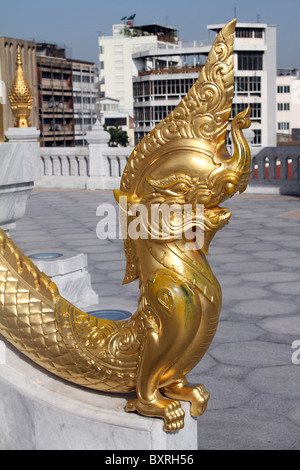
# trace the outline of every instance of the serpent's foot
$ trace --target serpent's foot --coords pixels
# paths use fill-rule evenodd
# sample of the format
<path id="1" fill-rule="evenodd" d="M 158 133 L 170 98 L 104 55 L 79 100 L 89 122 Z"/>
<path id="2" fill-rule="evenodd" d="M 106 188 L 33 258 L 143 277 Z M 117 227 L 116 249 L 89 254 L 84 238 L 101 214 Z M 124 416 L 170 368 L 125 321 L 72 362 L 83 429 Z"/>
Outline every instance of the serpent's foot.
<path id="1" fill-rule="evenodd" d="M 164 431 L 177 431 L 184 427 L 184 416 L 185 414 L 181 407 L 180 402 L 176 400 L 170 400 L 162 397 L 156 401 L 151 403 L 147 403 L 141 402 L 138 398 L 129 400 L 126 405 L 125 410 L 128 412 L 136 411 L 145 416 L 152 417 L 158 417 L 164 419 Z"/>
<path id="2" fill-rule="evenodd" d="M 191 404 L 191 416 L 196 417 L 202 415 L 205 411 L 207 407 L 207 403 L 210 397 L 209 393 L 207 392 L 205 388 L 202 384 L 195 386 L 191 385 L 187 385 L 185 381 L 179 381 L 162 389 L 162 392 L 167 396 L 174 399 L 179 399 L 185 401 L 189 401 Z"/>

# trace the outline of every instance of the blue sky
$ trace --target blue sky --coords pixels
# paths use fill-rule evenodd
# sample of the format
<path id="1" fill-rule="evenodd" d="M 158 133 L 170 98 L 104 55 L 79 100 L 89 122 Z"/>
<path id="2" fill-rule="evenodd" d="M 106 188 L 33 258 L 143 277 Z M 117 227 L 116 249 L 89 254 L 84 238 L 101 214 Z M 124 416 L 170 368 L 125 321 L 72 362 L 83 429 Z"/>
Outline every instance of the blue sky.
<path id="1" fill-rule="evenodd" d="M 260 23 L 277 24 L 277 63 L 278 67 L 300 67 L 300 4 L 299 0 L 200 0 L 151 0 L 146 2 L 141 0 L 5 0 L 0 0 L 1 9 L 0 14 L 0 35 L 28 39 L 42 40 L 64 44 L 71 49 L 73 58 L 94 61 L 98 66 L 98 54 L 97 37 L 99 32 L 106 35 L 111 34 L 111 24 L 120 22 L 121 17 L 136 14 L 135 24 L 157 23 L 170 25 L 176 27 L 179 32 L 179 38 L 183 41 L 208 38 L 206 24 L 219 23 L 224 23 L 233 19 L 235 12 L 239 22 L 256 22 L 259 14 Z"/>

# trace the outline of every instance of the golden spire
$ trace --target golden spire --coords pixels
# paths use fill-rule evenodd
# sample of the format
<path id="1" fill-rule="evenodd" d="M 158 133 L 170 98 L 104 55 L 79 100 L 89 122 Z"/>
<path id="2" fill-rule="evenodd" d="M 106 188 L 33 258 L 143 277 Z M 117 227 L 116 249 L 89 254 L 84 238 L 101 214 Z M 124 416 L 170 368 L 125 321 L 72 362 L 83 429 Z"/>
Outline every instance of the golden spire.
<path id="1" fill-rule="evenodd" d="M 17 51 L 17 60 L 16 65 L 17 65 L 15 77 L 9 92 L 9 97 L 11 108 L 15 118 L 15 127 L 30 127 L 31 125 L 28 119 L 30 115 L 32 108 L 32 103 L 33 97 L 32 92 L 28 84 L 23 71 L 20 51 L 20 47 L 18 44 Z"/>

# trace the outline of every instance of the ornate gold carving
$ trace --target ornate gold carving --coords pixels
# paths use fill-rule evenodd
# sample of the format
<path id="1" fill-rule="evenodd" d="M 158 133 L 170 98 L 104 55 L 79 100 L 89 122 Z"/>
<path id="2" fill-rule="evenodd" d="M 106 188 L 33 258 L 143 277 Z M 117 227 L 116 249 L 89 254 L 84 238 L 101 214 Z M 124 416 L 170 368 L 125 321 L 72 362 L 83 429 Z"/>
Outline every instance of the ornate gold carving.
<path id="1" fill-rule="evenodd" d="M 203 385 L 188 385 L 186 376 L 205 354 L 216 332 L 221 306 L 221 289 L 208 264 L 206 258 L 213 235 L 229 222 L 231 213 L 219 205 L 238 191 L 244 191 L 250 178 L 250 151 L 241 130 L 250 126 L 250 107 L 233 119 L 231 128 L 235 152 L 231 157 L 224 146 L 233 93 L 233 43 L 235 20 L 224 27 L 218 35 L 198 80 L 178 106 L 139 143 L 130 156 L 122 177 L 120 190 L 114 192 L 118 203 L 122 195 L 128 197 L 126 211 L 142 203 L 150 214 L 153 204 L 165 204 L 170 207 L 175 203 L 178 208 L 190 205 L 184 220 L 172 215 L 169 222 L 170 234 L 168 238 L 150 237 L 154 229 L 152 221 L 145 223 L 147 238 L 125 238 L 124 245 L 127 261 L 125 283 L 139 278 L 140 296 L 137 310 L 129 320 L 116 322 L 95 318 L 81 311 L 60 296 L 56 286 L 7 238 L 4 232 L 0 231 L 0 333 L 23 353 L 48 370 L 72 382 L 97 390 L 117 392 L 136 392 L 137 397 L 127 403 L 126 410 L 165 419 L 165 430 L 172 431 L 183 428 L 184 416 L 179 400 L 191 401 L 191 414 L 198 417 L 205 411 L 209 395 Z M 195 239 L 191 250 L 187 250 L 186 245 L 193 230 L 200 226 L 205 234 L 202 248 Z M 176 237 L 178 230 L 188 220 L 188 229 L 181 238 Z M 204 207 L 203 217 L 198 220 L 196 210 L 198 204 Z M 163 222 L 156 226 L 156 233 L 161 235 Z M 128 219 L 128 223 L 136 218 L 133 214 Z"/>
<path id="2" fill-rule="evenodd" d="M 17 55 L 17 61 L 16 63 L 17 67 L 15 77 L 9 92 L 9 97 L 11 108 L 15 118 L 15 127 L 30 127 L 29 117 L 32 109 L 32 105 L 33 97 L 32 92 L 25 77 L 24 72 L 22 67 L 22 63 L 20 50 L 20 46 L 18 44 Z"/>

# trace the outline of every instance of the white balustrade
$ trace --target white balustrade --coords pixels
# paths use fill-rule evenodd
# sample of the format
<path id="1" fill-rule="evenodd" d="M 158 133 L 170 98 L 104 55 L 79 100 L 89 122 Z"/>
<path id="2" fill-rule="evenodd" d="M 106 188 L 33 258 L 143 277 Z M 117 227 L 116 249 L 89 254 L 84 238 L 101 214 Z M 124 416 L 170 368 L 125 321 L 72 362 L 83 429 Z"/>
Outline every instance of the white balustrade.
<path id="1" fill-rule="evenodd" d="M 281 146 L 277 147 L 265 147 L 252 158 L 252 176 L 248 192 L 266 192 L 289 195 L 300 195 L 300 147 L 296 146 Z"/>
<path id="2" fill-rule="evenodd" d="M 46 147 L 41 148 L 41 159 L 42 179 L 35 184 L 35 188 L 80 189 L 118 189 L 120 184 L 120 179 L 130 154 L 134 150 L 130 147 L 108 147 L 109 134 L 105 132 L 100 124 L 96 123 L 92 130 L 87 134 L 88 147 L 72 147 L 68 148 L 62 147 Z"/>
<path id="3" fill-rule="evenodd" d="M 42 179 L 35 184 L 35 188 L 81 189 L 119 189 L 120 179 L 133 148 L 129 147 L 108 147 L 104 129 L 98 124 L 97 129 L 91 132 L 89 136 L 90 142 L 88 147 L 66 148 L 59 147 L 53 148 L 41 148 L 41 157 Z M 300 147 L 284 146 L 280 147 L 267 147 L 262 149 L 252 157 L 252 175 L 248 192 L 265 192 L 281 194 L 300 194 Z"/>

